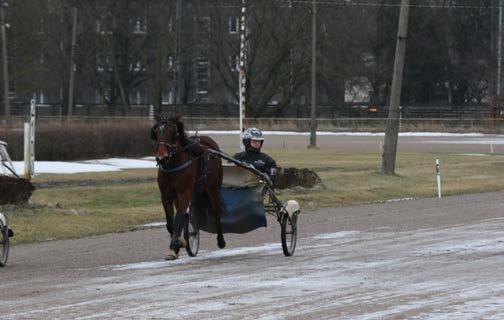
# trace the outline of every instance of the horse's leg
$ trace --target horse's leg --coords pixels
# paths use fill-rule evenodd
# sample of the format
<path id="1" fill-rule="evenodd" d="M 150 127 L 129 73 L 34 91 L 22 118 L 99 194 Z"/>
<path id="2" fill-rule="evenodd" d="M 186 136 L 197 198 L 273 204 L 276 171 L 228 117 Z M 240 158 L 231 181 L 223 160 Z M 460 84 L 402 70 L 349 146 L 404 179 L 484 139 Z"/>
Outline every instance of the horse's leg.
<path id="1" fill-rule="evenodd" d="M 174 209 L 174 205 L 173 207 L 174 200 L 172 197 L 166 196 L 162 196 L 162 202 L 165 213 L 166 221 L 166 227 L 171 237 L 170 248 L 166 251 L 165 255 L 165 259 L 168 260 L 173 260 L 177 258 L 178 256 L 178 250 L 173 250 L 171 247 L 171 243 L 173 240 L 173 225 Z"/>
<path id="2" fill-rule="evenodd" d="M 182 237 L 182 231 L 184 227 L 186 211 L 188 207 L 190 200 L 191 196 L 191 192 L 186 192 L 184 193 L 178 194 L 175 200 L 175 205 L 176 209 L 175 216 L 173 224 L 173 232 L 171 236 L 170 249 L 171 258 L 174 259 L 178 258 L 178 253 L 181 247 L 185 246 L 185 241 Z M 169 259 L 168 253 L 166 259 Z"/>
<path id="3" fill-rule="evenodd" d="M 220 220 L 221 214 L 221 209 L 220 188 L 211 188 L 211 190 L 208 190 L 210 196 L 211 206 L 211 212 L 212 214 L 215 218 L 217 230 L 217 243 L 219 248 L 225 248 L 226 244 L 223 234 Z"/>
<path id="4" fill-rule="evenodd" d="M 166 221 L 166 227 L 170 235 L 171 236 L 173 232 L 173 218 L 174 214 L 173 199 L 166 196 L 162 196 L 162 204 L 164 209 Z"/>

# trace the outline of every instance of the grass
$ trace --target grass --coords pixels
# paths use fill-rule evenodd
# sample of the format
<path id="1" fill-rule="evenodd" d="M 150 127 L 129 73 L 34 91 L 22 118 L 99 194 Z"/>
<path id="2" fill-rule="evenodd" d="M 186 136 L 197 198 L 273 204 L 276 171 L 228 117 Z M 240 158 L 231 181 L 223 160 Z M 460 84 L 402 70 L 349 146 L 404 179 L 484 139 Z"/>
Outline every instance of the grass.
<path id="1" fill-rule="evenodd" d="M 12 239 L 17 243 L 23 243 L 57 239 L 77 238 L 92 235 L 132 230 L 137 226 L 148 222 L 161 221 L 164 216 L 160 203 L 158 191 L 154 183 L 135 183 L 108 187 L 76 187 L 40 189 L 35 192 L 29 205 L 21 207 L 15 207 L 11 213 L 11 224 L 17 235 Z"/>
<path id="2" fill-rule="evenodd" d="M 504 157 L 496 156 L 471 156 L 451 154 L 411 153 L 398 154 L 396 165 L 396 175 L 384 175 L 380 173 L 381 163 L 381 155 L 377 154 L 326 152 L 328 151 L 311 151 L 311 158 L 303 156 L 298 157 L 299 151 L 283 152 L 275 155 L 280 163 L 288 159 L 294 159 L 289 165 L 312 168 L 319 174 L 327 188 L 325 191 L 309 192 L 296 197 L 303 207 L 329 207 L 368 202 L 374 202 L 389 199 L 416 197 L 432 197 L 437 196 L 435 169 L 435 159 L 440 159 L 441 165 L 442 189 L 443 195 L 448 195 L 499 190 L 503 189 L 502 180 L 504 176 Z"/>
<path id="3" fill-rule="evenodd" d="M 350 153 L 327 150 L 264 150 L 275 158 L 278 164 L 285 167 L 309 168 L 316 171 L 322 179 L 326 187 L 312 190 L 280 190 L 280 197 L 285 200 L 290 199 L 297 199 L 304 209 L 344 206 L 353 204 L 375 202 L 389 199 L 406 198 L 437 197 L 435 169 L 435 159 L 439 159 L 441 163 L 442 187 L 443 195 L 449 195 L 502 190 L 504 177 L 504 156 L 496 155 L 472 156 L 453 154 L 413 153 L 399 153 L 396 162 L 396 175 L 384 175 L 380 173 L 381 163 L 381 153 Z M 13 243 L 29 243 L 48 240 L 76 238 L 114 232 L 123 232 L 134 229 L 145 223 L 163 221 L 164 216 L 155 179 L 156 169 L 133 169 L 120 172 L 62 175 L 39 175 L 32 181 L 37 184 L 53 184 L 52 188 L 39 188 L 33 195 L 29 204 L 25 206 L 0 206 L 0 211 L 8 215 L 16 235 L 13 239 Z M 57 182 L 64 185 L 54 187 Z M 234 150 L 227 150 L 230 154 Z"/>

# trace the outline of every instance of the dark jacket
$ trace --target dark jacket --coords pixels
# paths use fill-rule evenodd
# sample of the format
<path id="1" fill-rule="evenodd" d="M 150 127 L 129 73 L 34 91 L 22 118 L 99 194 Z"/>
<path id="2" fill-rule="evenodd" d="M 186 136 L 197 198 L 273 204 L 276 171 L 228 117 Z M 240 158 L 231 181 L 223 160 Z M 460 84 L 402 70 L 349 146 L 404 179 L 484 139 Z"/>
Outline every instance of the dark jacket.
<path id="1" fill-rule="evenodd" d="M 251 164 L 258 170 L 262 172 L 267 174 L 272 182 L 274 182 L 276 174 L 276 164 L 275 160 L 268 155 L 259 151 L 251 150 L 250 149 L 236 154 L 232 157 L 238 160 L 244 162 Z"/>

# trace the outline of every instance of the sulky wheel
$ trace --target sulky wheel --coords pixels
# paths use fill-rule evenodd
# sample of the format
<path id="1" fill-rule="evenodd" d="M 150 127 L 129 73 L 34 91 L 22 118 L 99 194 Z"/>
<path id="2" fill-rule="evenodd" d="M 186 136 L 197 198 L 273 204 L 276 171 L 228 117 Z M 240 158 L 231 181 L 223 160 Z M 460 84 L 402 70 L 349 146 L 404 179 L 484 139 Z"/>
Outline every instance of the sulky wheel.
<path id="1" fill-rule="evenodd" d="M 190 218 L 189 214 L 187 214 L 186 217 L 186 223 L 184 226 L 184 239 L 185 239 L 187 243 L 186 250 L 189 256 L 194 257 L 197 255 L 199 248 L 200 240 L 199 231 L 198 229 L 194 227 Z"/>
<path id="2" fill-rule="evenodd" d="M 281 220 L 281 234 L 282 246 L 283 252 L 285 256 L 292 256 L 295 250 L 297 238 L 297 219 L 298 211 L 291 216 L 290 218 L 288 214 L 283 214 Z"/>
<path id="3" fill-rule="evenodd" d="M 0 218 L 0 267 L 2 267 L 6 265 L 8 257 L 9 249 L 9 231 L 8 227 L 2 218 L 1 216 Z"/>

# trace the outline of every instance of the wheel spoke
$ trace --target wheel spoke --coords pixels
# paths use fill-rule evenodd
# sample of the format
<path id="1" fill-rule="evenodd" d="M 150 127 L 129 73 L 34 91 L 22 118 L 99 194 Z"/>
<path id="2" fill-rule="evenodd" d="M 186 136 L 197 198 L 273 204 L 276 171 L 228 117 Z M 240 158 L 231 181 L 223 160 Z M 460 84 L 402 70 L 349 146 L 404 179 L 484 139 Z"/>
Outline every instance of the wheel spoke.
<path id="1" fill-rule="evenodd" d="M 285 256 L 292 256 L 294 252 L 296 245 L 297 237 L 296 220 L 297 216 L 290 217 L 286 214 L 281 215 L 281 231 L 282 245 L 283 251 Z"/>
<path id="2" fill-rule="evenodd" d="M 199 230 L 194 227 L 194 225 L 192 225 L 191 221 L 188 221 L 186 227 L 185 236 L 188 243 L 188 245 L 186 248 L 187 253 L 192 257 L 196 256 L 197 253 L 199 249 Z"/>

